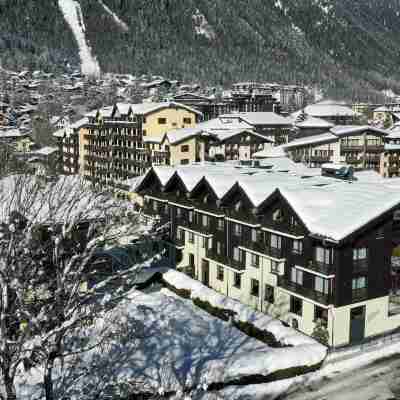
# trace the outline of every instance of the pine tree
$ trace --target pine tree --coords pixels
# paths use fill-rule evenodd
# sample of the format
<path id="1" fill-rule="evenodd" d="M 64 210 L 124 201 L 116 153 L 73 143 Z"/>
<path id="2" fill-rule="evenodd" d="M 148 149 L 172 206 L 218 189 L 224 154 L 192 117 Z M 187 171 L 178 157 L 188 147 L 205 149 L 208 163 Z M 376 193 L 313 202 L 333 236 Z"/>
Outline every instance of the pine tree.
<path id="1" fill-rule="evenodd" d="M 314 329 L 311 336 L 321 343 L 325 345 L 329 345 L 329 333 L 326 327 L 321 319 L 318 319 L 315 325 Z"/>

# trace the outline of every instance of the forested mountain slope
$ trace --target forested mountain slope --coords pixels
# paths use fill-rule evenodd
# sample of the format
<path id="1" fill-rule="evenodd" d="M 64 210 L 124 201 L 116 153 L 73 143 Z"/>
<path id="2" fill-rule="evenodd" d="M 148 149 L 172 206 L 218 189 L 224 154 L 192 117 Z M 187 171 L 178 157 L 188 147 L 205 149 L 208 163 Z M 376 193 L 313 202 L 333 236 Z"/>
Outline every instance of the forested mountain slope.
<path id="1" fill-rule="evenodd" d="M 84 21 L 86 38 L 103 72 L 129 72 L 134 74 L 151 73 L 186 80 L 208 81 L 214 84 L 225 84 L 244 79 L 254 79 L 319 85 L 339 95 L 359 97 L 374 89 L 379 90 L 389 87 L 400 92 L 398 66 L 400 62 L 400 0 L 134 0 L 76 0 L 80 5 Z M 66 62 L 79 64 L 78 45 L 61 11 L 57 0 L 0 0 L 0 53 L 3 66 L 14 68 L 54 68 Z"/>

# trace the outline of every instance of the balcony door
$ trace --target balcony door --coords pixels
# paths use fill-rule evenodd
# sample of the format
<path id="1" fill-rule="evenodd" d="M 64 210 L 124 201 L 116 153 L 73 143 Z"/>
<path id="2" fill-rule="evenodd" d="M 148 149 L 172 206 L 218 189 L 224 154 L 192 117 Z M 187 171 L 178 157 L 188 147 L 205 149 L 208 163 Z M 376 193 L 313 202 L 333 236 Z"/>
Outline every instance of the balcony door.
<path id="1" fill-rule="evenodd" d="M 209 262 L 205 260 L 203 260 L 202 263 L 202 282 L 205 286 L 209 286 L 210 283 L 209 278 Z"/>
<path id="2" fill-rule="evenodd" d="M 363 340 L 365 336 L 365 305 L 360 307 L 355 307 L 350 310 L 350 342 L 355 343 L 359 342 Z"/>

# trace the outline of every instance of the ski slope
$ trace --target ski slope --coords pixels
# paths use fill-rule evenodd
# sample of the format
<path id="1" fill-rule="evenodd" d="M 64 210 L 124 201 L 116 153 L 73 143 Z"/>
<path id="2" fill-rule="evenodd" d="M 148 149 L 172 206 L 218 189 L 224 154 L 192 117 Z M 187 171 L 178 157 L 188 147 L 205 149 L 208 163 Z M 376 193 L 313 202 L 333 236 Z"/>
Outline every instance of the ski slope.
<path id="1" fill-rule="evenodd" d="M 80 4 L 75 0 L 58 0 L 58 3 L 66 21 L 70 27 L 75 37 L 78 44 L 81 63 L 81 68 L 83 75 L 96 76 L 96 77 L 100 75 L 100 67 L 96 58 L 92 53 L 92 51 L 86 39 L 84 21 Z"/>
<path id="2" fill-rule="evenodd" d="M 128 25 L 124 22 L 101 0 L 98 0 L 99 3 L 104 9 L 114 20 L 117 24 L 124 32 L 128 32 L 129 30 L 129 29 Z"/>

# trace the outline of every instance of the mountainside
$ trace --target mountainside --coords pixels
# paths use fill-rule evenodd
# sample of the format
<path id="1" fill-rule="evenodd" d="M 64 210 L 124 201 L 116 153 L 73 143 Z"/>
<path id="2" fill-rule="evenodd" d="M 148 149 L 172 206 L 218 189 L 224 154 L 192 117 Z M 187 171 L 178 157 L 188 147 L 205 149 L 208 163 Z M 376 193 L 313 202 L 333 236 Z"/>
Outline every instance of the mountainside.
<path id="1" fill-rule="evenodd" d="M 400 62 L 400 52 L 397 45 L 400 41 L 400 0 L 394 0 L 133 0 L 0 0 L 0 50 L 2 66 L 12 68 L 56 68 L 67 63 L 78 66 L 84 51 L 98 61 L 102 72 L 128 72 L 134 74 L 151 73 L 184 80 L 208 81 L 213 84 L 228 84 L 234 81 L 251 79 L 310 84 L 324 87 L 330 94 L 361 99 L 369 94 L 389 88 L 400 93 L 399 75 L 397 68 Z M 65 12 L 65 6 L 75 8 L 71 13 L 77 22 L 74 27 Z M 86 50 L 82 50 L 82 35 L 87 46 Z"/>

